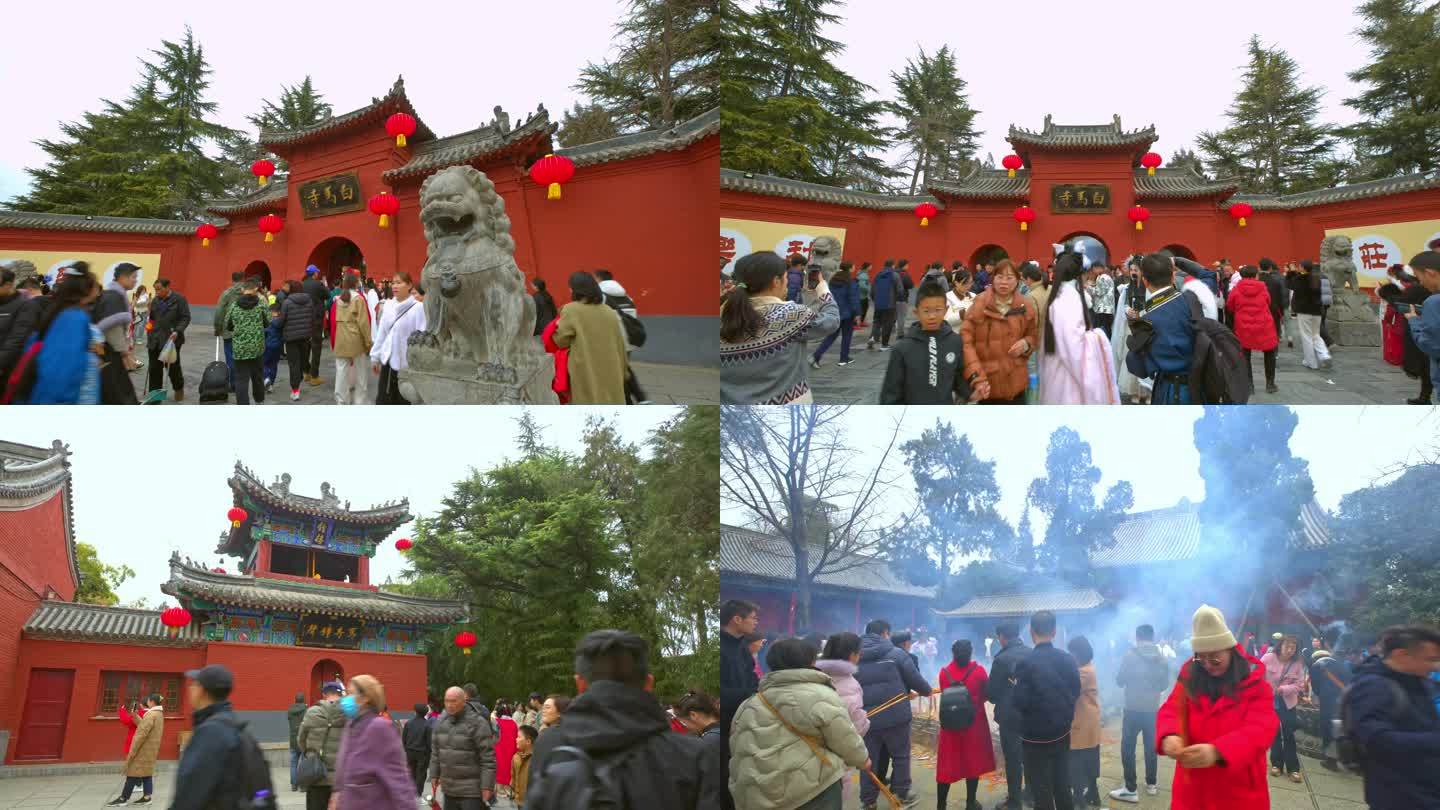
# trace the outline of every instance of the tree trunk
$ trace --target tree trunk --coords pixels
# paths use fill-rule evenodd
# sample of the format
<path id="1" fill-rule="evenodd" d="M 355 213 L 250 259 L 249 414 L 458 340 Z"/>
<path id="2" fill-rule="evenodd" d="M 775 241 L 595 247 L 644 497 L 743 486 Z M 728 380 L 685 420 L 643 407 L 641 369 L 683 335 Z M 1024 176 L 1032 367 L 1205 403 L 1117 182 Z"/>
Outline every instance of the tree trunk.
<path id="1" fill-rule="evenodd" d="M 696 624 L 698 632 L 698 641 L 700 647 L 704 647 L 708 640 L 708 623 L 706 619 L 704 608 L 697 608 L 696 613 Z"/>
<path id="2" fill-rule="evenodd" d="M 917 156 L 910 189 L 910 194 L 915 195 L 919 177 L 923 165 L 928 158 L 928 144 L 922 141 L 920 153 Z"/>
<path id="3" fill-rule="evenodd" d="M 808 550 L 805 546 L 803 541 L 795 547 L 796 581 L 797 587 L 796 628 L 809 630 L 811 624 L 810 612 L 811 606 L 811 573 L 808 567 Z"/>

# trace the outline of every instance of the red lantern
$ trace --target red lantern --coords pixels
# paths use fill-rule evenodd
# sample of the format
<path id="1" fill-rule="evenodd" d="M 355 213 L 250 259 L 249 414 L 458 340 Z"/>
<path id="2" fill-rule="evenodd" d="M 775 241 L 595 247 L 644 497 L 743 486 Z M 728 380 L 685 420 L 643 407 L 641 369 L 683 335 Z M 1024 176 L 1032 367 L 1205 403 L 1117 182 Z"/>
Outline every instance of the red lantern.
<path id="1" fill-rule="evenodd" d="M 202 238 L 202 247 L 208 247 L 210 243 L 210 239 L 218 237 L 218 229 L 212 223 L 203 223 L 196 228 L 196 236 Z"/>
<path id="2" fill-rule="evenodd" d="M 411 549 L 414 544 L 409 538 L 402 538 L 396 541 L 395 546 L 399 552 L 404 553 Z"/>
<path id="3" fill-rule="evenodd" d="M 1151 212 L 1146 208 L 1137 204 L 1128 211 L 1128 219 L 1133 222 L 1137 231 L 1143 231 L 1144 227 L 1144 222 L 1150 218 Z"/>
<path id="4" fill-rule="evenodd" d="M 1017 170 L 1023 167 L 1023 161 L 1018 155 L 1012 154 L 1007 156 L 1002 160 L 1002 164 L 1008 171 L 1008 177 L 1014 178 Z"/>
<path id="5" fill-rule="evenodd" d="M 1034 222 L 1036 218 L 1036 212 L 1028 206 L 1022 206 L 1014 210 L 1012 217 L 1019 223 L 1022 232 L 1027 231 L 1029 223 Z"/>
<path id="6" fill-rule="evenodd" d="M 231 522 L 232 528 L 239 527 L 241 523 L 245 521 L 248 517 L 247 511 L 240 507 L 232 507 L 227 513 L 228 518 Z"/>
<path id="7" fill-rule="evenodd" d="M 914 210 L 914 214 L 921 219 L 920 223 L 921 227 L 928 227 L 929 219 L 938 215 L 938 208 L 932 203 L 926 202 L 918 205 Z"/>
<path id="8" fill-rule="evenodd" d="M 279 233 L 283 228 L 284 224 L 282 218 L 274 214 L 267 214 L 259 219 L 258 226 L 261 231 L 265 233 L 265 242 L 269 243 L 274 241 L 274 234 Z"/>
<path id="9" fill-rule="evenodd" d="M 460 631 L 454 638 L 454 644 L 458 647 L 462 649 L 464 655 L 468 656 L 472 654 L 471 648 L 477 643 L 478 639 L 474 633 L 469 631 Z"/>
<path id="10" fill-rule="evenodd" d="M 216 567 L 212 569 L 212 573 L 221 574 L 227 574 L 226 570 L 222 567 Z"/>
<path id="11" fill-rule="evenodd" d="M 1148 175 L 1153 176 L 1157 167 L 1161 166 L 1163 161 L 1162 157 L 1158 153 L 1150 152 L 1144 155 L 1141 159 L 1141 165 L 1147 169 Z"/>
<path id="12" fill-rule="evenodd" d="M 252 173 L 258 178 L 260 186 L 264 186 L 268 183 L 268 178 L 275 173 L 275 164 L 266 158 L 253 162 L 251 168 Z"/>
<path id="13" fill-rule="evenodd" d="M 179 630 L 189 625 L 191 621 L 191 614 L 182 607 L 171 607 L 161 612 L 160 617 L 161 622 L 167 629 L 168 635 L 173 638 L 178 636 Z"/>
<path id="14" fill-rule="evenodd" d="M 561 185 L 572 179 L 575 172 L 574 162 L 567 157 L 548 154 L 530 168 L 530 178 L 538 184 L 548 186 L 547 200 L 561 200 Z"/>
<path id="15" fill-rule="evenodd" d="M 370 198 L 368 205 L 370 212 L 380 217 L 379 227 L 384 228 L 388 227 L 389 217 L 394 216 L 399 212 L 399 199 L 387 192 L 382 192 Z"/>
<path id="16" fill-rule="evenodd" d="M 385 124 L 387 133 L 396 139 L 396 146 L 402 148 L 407 145 L 407 137 L 411 136 L 416 132 L 417 126 L 416 118 L 403 112 L 398 112 L 388 117 Z"/>
<path id="17" fill-rule="evenodd" d="M 1229 208 L 1229 212 L 1232 217 L 1238 221 L 1239 227 L 1244 228 L 1247 224 L 1247 218 L 1253 215 L 1254 209 L 1250 204 L 1241 202 L 1233 205 Z"/>

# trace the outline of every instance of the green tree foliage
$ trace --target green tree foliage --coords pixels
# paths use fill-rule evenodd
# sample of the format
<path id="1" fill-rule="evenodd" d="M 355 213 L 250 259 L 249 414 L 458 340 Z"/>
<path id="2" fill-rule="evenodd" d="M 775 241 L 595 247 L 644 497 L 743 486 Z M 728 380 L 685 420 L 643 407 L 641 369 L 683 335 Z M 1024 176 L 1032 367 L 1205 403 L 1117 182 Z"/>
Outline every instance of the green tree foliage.
<path id="1" fill-rule="evenodd" d="M 1368 0 L 1357 9 L 1365 24 L 1356 32 L 1370 48 L 1371 63 L 1347 75 L 1365 89 L 1357 96 L 1344 102 L 1363 116 L 1363 121 L 1342 130 L 1342 134 L 1353 141 L 1359 151 L 1375 158 L 1368 172 L 1374 179 L 1415 172 L 1428 172 L 1440 166 L 1440 61 L 1435 56 L 1440 47 L 1440 5 L 1428 0 Z"/>
<path id="2" fill-rule="evenodd" d="M 1188 148 L 1181 148 L 1173 154 L 1166 164 L 1169 168 L 1187 168 L 1202 176 L 1206 176 L 1203 163 L 1199 157 L 1194 151 Z"/>
<path id="3" fill-rule="evenodd" d="M 1201 132 L 1196 143 L 1212 176 L 1237 179 L 1243 192 L 1284 194 L 1322 187 L 1324 180 L 1316 174 L 1317 167 L 1331 157 L 1335 141 L 1330 129 L 1318 120 L 1322 89 L 1300 86 L 1298 64 L 1282 48 L 1266 48 L 1256 36 L 1249 43 L 1250 60 L 1243 73 L 1243 84 L 1228 112 L 1229 127 L 1217 132 Z"/>
<path id="4" fill-rule="evenodd" d="M 1027 493 L 1028 503 L 1045 515 L 1048 521 L 1043 544 L 1036 548 L 1037 569 L 1078 585 L 1089 582 L 1089 553 L 1114 544 L 1113 529 L 1133 504 L 1133 489 L 1128 481 L 1118 481 L 1110 486 L 1101 502 L 1097 503 L 1094 490 L 1102 478 L 1102 471 L 1093 464 L 1090 445 L 1072 428 L 1060 427 L 1051 434 L 1045 461 L 1045 476 L 1032 480 Z"/>
<path id="5" fill-rule="evenodd" d="M 834 130 L 831 141 L 817 144 L 812 151 L 815 167 L 826 185 L 872 192 L 886 192 L 891 190 L 891 184 L 903 174 L 886 163 L 882 150 L 889 145 L 893 130 L 879 122 L 887 110 L 886 102 L 867 97 L 868 86 L 848 78 L 837 80 L 834 95 L 826 101 L 836 117 L 850 125 Z"/>
<path id="6" fill-rule="evenodd" d="M 1205 484 L 1205 506 L 1199 514 L 1206 547 L 1214 550 L 1216 564 L 1222 566 L 1229 580 L 1249 582 L 1262 573 L 1283 569 L 1289 537 L 1298 525 L 1301 508 L 1315 497 L 1307 461 L 1294 456 L 1288 446 L 1299 417 L 1289 408 L 1247 408 L 1207 407 L 1193 426 L 1194 443 L 1199 456 L 1199 473 Z"/>
<path id="7" fill-rule="evenodd" d="M 909 59 L 901 73 L 890 73 L 897 99 L 888 106 L 903 122 L 898 140 L 906 145 L 906 163 L 910 169 L 910 194 L 924 187 L 920 181 L 951 179 L 967 168 L 974 154 L 979 134 L 973 126 L 977 111 L 971 109 L 964 91 L 967 84 L 959 75 L 953 52 L 948 46 L 942 46 L 934 55 L 928 55 L 922 47 L 917 58 Z"/>
<path id="8" fill-rule="evenodd" d="M 487 696 L 520 696 L 532 691 L 573 693 L 573 650 L 579 639 L 592 630 L 616 626 L 640 634 L 652 643 L 652 664 L 662 697 L 673 697 L 686 688 L 718 689 L 718 641 L 709 630 L 718 619 L 718 502 L 695 494 L 719 489 L 716 409 L 697 408 L 668 421 L 649 437 L 649 454 L 621 439 L 612 425 L 598 420 L 586 425 L 583 454 L 567 454 L 545 444 L 533 419 L 521 418 L 518 430 L 523 456 L 457 482 L 438 514 L 418 519 L 411 575 L 393 588 L 414 595 L 463 599 L 472 607 L 470 627 L 480 639 L 469 657 L 452 647 L 453 629 L 430 640 L 431 687 L 474 681 Z"/>
<path id="9" fill-rule="evenodd" d="M 1344 560 L 1334 566 L 1336 575 L 1359 581 L 1364 597 L 1356 601 L 1356 631 L 1371 636 L 1388 625 L 1418 622 L 1440 625 L 1440 545 L 1432 541 L 1426 527 L 1440 526 L 1440 502 L 1433 496 L 1440 486 L 1440 462 L 1434 460 L 1407 468 L 1391 480 L 1344 495 L 1331 526 L 1333 535 L 1344 538 Z"/>
<path id="10" fill-rule="evenodd" d="M 573 109 L 565 112 L 558 133 L 560 143 L 567 148 L 617 137 L 619 132 L 609 111 L 600 104 L 583 105 L 577 101 Z"/>
<path id="11" fill-rule="evenodd" d="M 586 65 L 575 87 L 609 112 L 613 121 L 623 131 L 666 128 L 718 106 L 715 73 L 719 42 L 719 18 L 716 0 L 629 0 L 627 14 L 616 24 L 614 39 L 621 54 L 615 59 Z"/>
<path id="12" fill-rule="evenodd" d="M 321 122 L 333 114 L 333 108 L 315 88 L 310 76 L 306 75 L 300 85 L 282 86 L 280 97 L 276 101 L 262 100 L 261 110 L 246 117 L 257 132 L 285 132 L 307 128 Z M 288 161 L 272 155 L 244 132 L 235 131 L 220 140 L 226 166 L 226 192 L 233 197 L 256 190 L 256 181 L 249 168 L 255 160 L 268 157 L 276 163 L 277 175 L 288 174 Z"/>
<path id="13" fill-rule="evenodd" d="M 113 591 L 124 582 L 134 577 L 136 573 L 128 566 L 123 564 L 116 566 L 109 565 L 100 560 L 94 546 L 81 542 L 75 542 L 76 563 L 80 576 L 80 583 L 74 597 L 74 601 L 89 604 L 112 606 L 119 602 L 119 596 Z"/>

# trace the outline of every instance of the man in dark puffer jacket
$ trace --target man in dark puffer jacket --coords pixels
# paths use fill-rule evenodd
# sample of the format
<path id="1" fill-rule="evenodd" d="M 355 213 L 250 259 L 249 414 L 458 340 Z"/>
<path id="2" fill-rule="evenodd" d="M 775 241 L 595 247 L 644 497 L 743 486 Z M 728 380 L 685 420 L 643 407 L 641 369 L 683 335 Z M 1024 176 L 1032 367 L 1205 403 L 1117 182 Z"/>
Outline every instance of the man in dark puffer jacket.
<path id="1" fill-rule="evenodd" d="M 1055 648 L 1052 642 L 1056 634 L 1056 618 L 1053 612 L 1041 610 L 1031 617 L 1031 634 L 1034 646 L 1029 655 L 1016 667 L 1010 706 L 1019 720 L 1023 749 L 1024 770 L 1032 789 L 1038 807 L 1073 810 L 1072 795 L 1067 765 L 1070 747 L 1070 732 L 1081 688 L 1077 662 L 1069 653 Z"/>
<path id="2" fill-rule="evenodd" d="M 987 699 L 995 706 L 994 715 L 999 728 L 1002 750 L 1007 776 L 1007 800 L 996 808 L 1020 810 L 1022 803 L 1033 806 L 1033 790 L 1025 790 L 1022 796 L 1022 786 L 1027 784 L 1024 779 L 1023 752 L 1019 723 L 1011 704 L 1015 671 L 1030 652 L 1019 636 L 1019 625 L 1013 620 L 1004 620 L 995 627 L 996 642 L 1002 648 L 994 655 L 990 677 L 986 687 Z"/>
<path id="3" fill-rule="evenodd" d="M 457 685 L 445 690 L 445 711 L 433 730 L 429 773 L 432 784 L 432 793 L 443 788 L 445 810 L 479 810 L 488 806 L 493 797 L 496 771 L 495 740 L 488 721 L 467 706 L 465 691 Z"/>
<path id="4" fill-rule="evenodd" d="M 915 807 L 917 799 L 911 795 L 910 748 L 911 708 L 908 693 L 913 692 L 929 696 L 933 689 L 918 671 L 912 658 L 890 641 L 890 623 L 875 619 L 868 624 L 862 640 L 861 657 L 855 677 L 862 687 L 864 707 L 868 713 L 882 706 L 887 707 L 871 715 L 871 725 L 864 738 L 877 776 L 884 778 L 887 763 L 893 763 L 893 773 L 889 781 L 890 790 L 905 802 L 905 808 Z M 872 780 L 864 779 L 861 783 L 861 799 L 863 807 L 870 808 L 877 803 L 878 789 Z"/>

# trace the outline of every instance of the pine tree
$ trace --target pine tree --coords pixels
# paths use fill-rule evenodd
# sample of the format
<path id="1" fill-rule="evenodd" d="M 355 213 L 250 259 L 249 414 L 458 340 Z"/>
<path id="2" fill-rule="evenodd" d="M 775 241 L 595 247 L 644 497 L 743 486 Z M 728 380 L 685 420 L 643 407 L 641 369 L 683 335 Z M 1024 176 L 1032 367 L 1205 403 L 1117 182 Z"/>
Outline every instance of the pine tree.
<path id="1" fill-rule="evenodd" d="M 893 130 L 881 124 L 879 119 L 888 111 L 884 102 L 866 97 L 867 86 L 852 80 L 838 82 L 835 96 L 827 101 L 836 119 L 831 141 L 817 145 L 813 152 L 815 167 L 823 176 L 822 182 L 829 185 L 873 192 L 891 192 L 891 183 L 903 173 L 887 165 L 882 151 L 888 147 Z"/>
<path id="2" fill-rule="evenodd" d="M 195 41 L 192 30 L 187 26 L 182 42 L 162 41 L 160 49 L 152 51 L 158 63 L 145 63 L 164 86 L 165 92 L 160 96 L 163 109 L 162 125 L 167 137 L 167 150 L 158 156 L 158 167 L 167 179 L 175 195 L 175 216 L 190 218 L 202 213 L 206 201 L 220 196 L 225 188 L 225 165 L 205 152 L 206 147 L 233 135 L 234 131 L 209 119 L 218 111 L 218 103 L 206 99 L 211 69 L 205 60 L 203 48 Z"/>
<path id="3" fill-rule="evenodd" d="M 921 186 L 922 174 L 926 181 L 953 178 L 970 166 L 968 162 L 973 157 L 978 137 L 973 125 L 976 112 L 970 108 L 964 90 L 967 83 L 959 76 L 953 53 L 948 46 L 944 46 L 932 56 L 921 49 L 917 59 L 908 60 L 903 72 L 890 74 L 898 97 L 889 108 L 905 122 L 899 140 L 907 145 L 907 162 L 911 170 L 910 194 L 914 194 Z"/>
<path id="4" fill-rule="evenodd" d="M 566 148 L 616 137 L 619 132 L 608 109 L 599 104 L 591 104 L 587 105 L 577 102 L 573 109 L 565 112 L 558 132 L 560 143 Z"/>
<path id="5" fill-rule="evenodd" d="M 1357 150 L 1373 160 L 1356 168 L 1369 180 L 1415 172 L 1428 172 L 1440 166 L 1440 62 L 1435 55 L 1440 46 L 1440 4 L 1415 0 L 1367 0 L 1358 11 L 1366 23 L 1357 33 L 1370 46 L 1372 62 L 1347 76 L 1365 88 L 1359 96 L 1345 100 L 1345 104 L 1363 115 L 1366 120 L 1341 130 L 1341 134 L 1353 142 Z"/>
<path id="6" fill-rule="evenodd" d="M 1202 176 L 1206 175 L 1203 163 L 1199 157 L 1194 151 L 1188 148 L 1181 148 L 1174 153 L 1166 164 L 1170 168 L 1187 168 Z"/>
<path id="7" fill-rule="evenodd" d="M 1323 187 L 1315 169 L 1331 155 L 1335 141 L 1329 129 L 1318 121 L 1321 88 L 1299 86 L 1298 64 L 1280 48 L 1265 48 L 1256 36 L 1249 43 L 1250 62 L 1243 72 L 1243 86 L 1227 113 L 1231 125 L 1220 132 L 1201 132 L 1197 145 L 1212 176 L 1236 179 L 1243 192 L 1281 194 Z"/>
<path id="8" fill-rule="evenodd" d="M 1028 503 L 1035 506 L 1048 520 L 1043 544 L 1036 549 L 1039 566 L 1045 573 L 1054 573 L 1073 584 L 1079 584 L 1089 581 L 1089 552 L 1113 545 L 1113 528 L 1133 504 L 1133 489 L 1128 481 L 1117 481 L 1107 490 L 1102 502 L 1096 503 L 1094 490 L 1102 478 L 1102 471 L 1093 464 L 1090 445 L 1072 428 L 1062 427 L 1051 433 L 1045 461 L 1045 477 L 1033 479 L 1027 491 Z"/>
<path id="9" fill-rule="evenodd" d="M 249 122 L 258 132 L 285 132 L 308 128 L 332 116 L 333 108 L 314 87 L 310 76 L 306 75 L 300 85 L 284 86 L 277 102 L 263 99 L 260 111 L 246 117 Z M 251 163 L 262 158 L 273 159 L 278 176 L 288 174 L 288 161 L 270 154 L 264 147 L 241 131 L 232 131 L 219 139 L 225 167 L 225 185 L 228 196 L 239 196 L 256 190 L 256 182 L 250 170 Z"/>
<path id="10" fill-rule="evenodd" d="M 719 20 L 715 0 L 630 0 L 628 14 L 615 26 L 615 36 L 621 55 L 613 61 L 587 64 L 576 87 L 608 110 L 617 126 L 624 131 L 666 128 L 715 107 L 718 103 L 714 71 L 717 57 Z"/>

